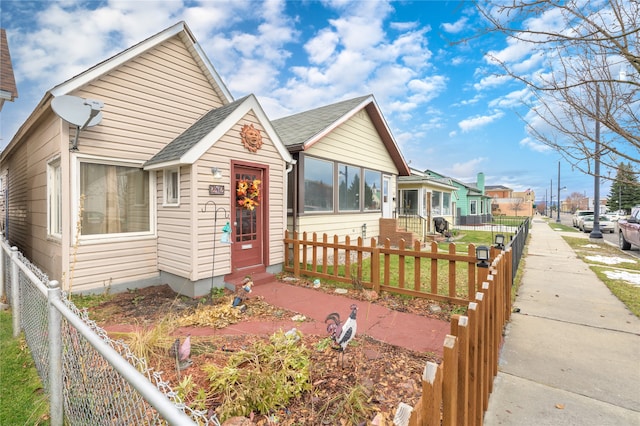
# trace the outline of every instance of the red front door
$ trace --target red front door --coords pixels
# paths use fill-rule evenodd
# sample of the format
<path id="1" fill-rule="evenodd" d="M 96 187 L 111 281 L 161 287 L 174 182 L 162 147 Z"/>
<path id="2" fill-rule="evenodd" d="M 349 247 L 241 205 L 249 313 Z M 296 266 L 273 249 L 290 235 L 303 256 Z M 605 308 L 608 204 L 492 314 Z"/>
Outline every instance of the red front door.
<path id="1" fill-rule="evenodd" d="M 263 169 L 235 165 L 234 170 L 234 186 L 236 193 L 236 199 L 232 214 L 234 220 L 232 254 L 232 266 L 234 270 L 263 264 L 264 225 L 265 221 L 265 199 L 266 195 Z"/>

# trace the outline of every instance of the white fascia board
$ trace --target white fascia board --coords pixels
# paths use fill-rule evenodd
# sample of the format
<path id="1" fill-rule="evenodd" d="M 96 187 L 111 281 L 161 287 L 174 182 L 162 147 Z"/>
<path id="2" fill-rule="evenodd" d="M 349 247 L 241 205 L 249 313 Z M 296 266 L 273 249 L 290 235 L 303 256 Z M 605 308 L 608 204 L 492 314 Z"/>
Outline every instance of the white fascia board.
<path id="1" fill-rule="evenodd" d="M 211 63 L 199 44 L 199 43 L 194 41 L 193 46 L 196 51 L 200 57 L 203 63 L 207 69 L 210 73 L 214 80 L 220 88 L 225 96 L 228 103 L 235 101 L 232 95 Z"/>
<path id="2" fill-rule="evenodd" d="M 143 169 L 149 171 L 153 170 L 156 170 L 172 168 L 178 167 L 184 164 L 177 160 L 172 160 L 174 161 L 170 161 L 158 163 L 143 167 L 145 168 Z"/>
<path id="3" fill-rule="evenodd" d="M 269 137 L 285 162 L 290 163 L 292 158 L 288 151 L 278 136 L 254 95 L 251 95 L 217 126 L 208 134 L 186 153 L 182 156 L 179 162 L 181 164 L 193 164 L 209 149 L 232 127 L 244 117 L 252 109 L 265 129 Z"/>

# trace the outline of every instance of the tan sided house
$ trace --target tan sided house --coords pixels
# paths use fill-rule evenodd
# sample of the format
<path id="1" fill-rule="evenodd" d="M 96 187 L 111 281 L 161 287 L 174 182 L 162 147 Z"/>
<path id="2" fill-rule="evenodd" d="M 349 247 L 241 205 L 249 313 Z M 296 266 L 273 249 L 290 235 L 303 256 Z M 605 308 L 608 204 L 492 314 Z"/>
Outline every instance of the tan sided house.
<path id="1" fill-rule="evenodd" d="M 5 149 L 0 161 L 7 216 L 3 218 L 5 238 L 53 279 L 61 280 L 65 289 L 75 291 L 101 291 L 106 287 L 135 287 L 169 282 L 176 291 L 193 296 L 203 295 L 240 275 L 280 271 L 284 258 L 282 238 L 286 227 L 287 174 L 293 167 L 293 159 L 253 95 L 234 100 L 185 23 L 179 23 L 110 58 L 48 91 Z M 101 122 L 83 129 L 63 120 L 51 105 L 53 99 L 66 96 L 103 102 Z M 378 171 L 392 173 L 398 166 L 386 162 Z"/>
<path id="2" fill-rule="evenodd" d="M 300 232 L 335 235 L 342 241 L 348 236 L 353 239 L 360 237 L 367 239 L 382 237 L 381 223 L 386 219 L 392 220 L 396 210 L 397 175 L 408 176 L 410 171 L 399 149 L 373 96 L 368 95 L 325 106 L 272 121 L 273 125 L 295 161 L 293 172 L 289 175 L 288 229 Z"/>

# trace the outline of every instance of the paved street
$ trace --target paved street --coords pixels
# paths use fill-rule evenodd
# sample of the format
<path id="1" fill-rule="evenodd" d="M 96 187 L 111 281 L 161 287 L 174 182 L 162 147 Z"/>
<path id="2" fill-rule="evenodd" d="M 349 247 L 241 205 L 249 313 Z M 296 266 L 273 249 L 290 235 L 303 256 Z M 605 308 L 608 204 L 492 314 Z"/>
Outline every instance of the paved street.
<path id="1" fill-rule="evenodd" d="M 618 233 L 603 233 L 603 240 L 608 244 L 618 247 Z M 567 213 L 560 213 L 560 223 L 567 226 L 572 227 L 572 215 Z M 633 246 L 631 250 L 626 251 L 624 252 L 628 254 L 640 258 L 640 248 Z M 554 221 L 557 220 L 557 215 L 554 215 Z"/>

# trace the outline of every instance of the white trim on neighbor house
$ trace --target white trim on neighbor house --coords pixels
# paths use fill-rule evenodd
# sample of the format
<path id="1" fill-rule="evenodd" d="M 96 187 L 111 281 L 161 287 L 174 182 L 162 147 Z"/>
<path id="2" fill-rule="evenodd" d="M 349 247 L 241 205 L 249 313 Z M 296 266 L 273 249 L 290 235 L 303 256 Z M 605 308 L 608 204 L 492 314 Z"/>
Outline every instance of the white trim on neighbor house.
<path id="1" fill-rule="evenodd" d="M 108 242 L 127 241 L 142 239 L 157 238 L 157 206 L 156 173 L 149 173 L 149 213 L 150 231 L 136 232 L 92 235 L 79 235 L 78 230 L 81 188 L 80 187 L 80 163 L 85 162 L 89 163 L 130 167 L 136 167 L 143 170 L 143 161 L 133 161 L 129 159 L 119 158 L 107 158 L 99 156 L 73 153 L 70 163 L 71 165 L 71 206 L 72 210 L 71 214 L 72 220 L 71 233 L 72 241 L 76 241 L 76 235 L 81 244 L 100 244 Z"/>

